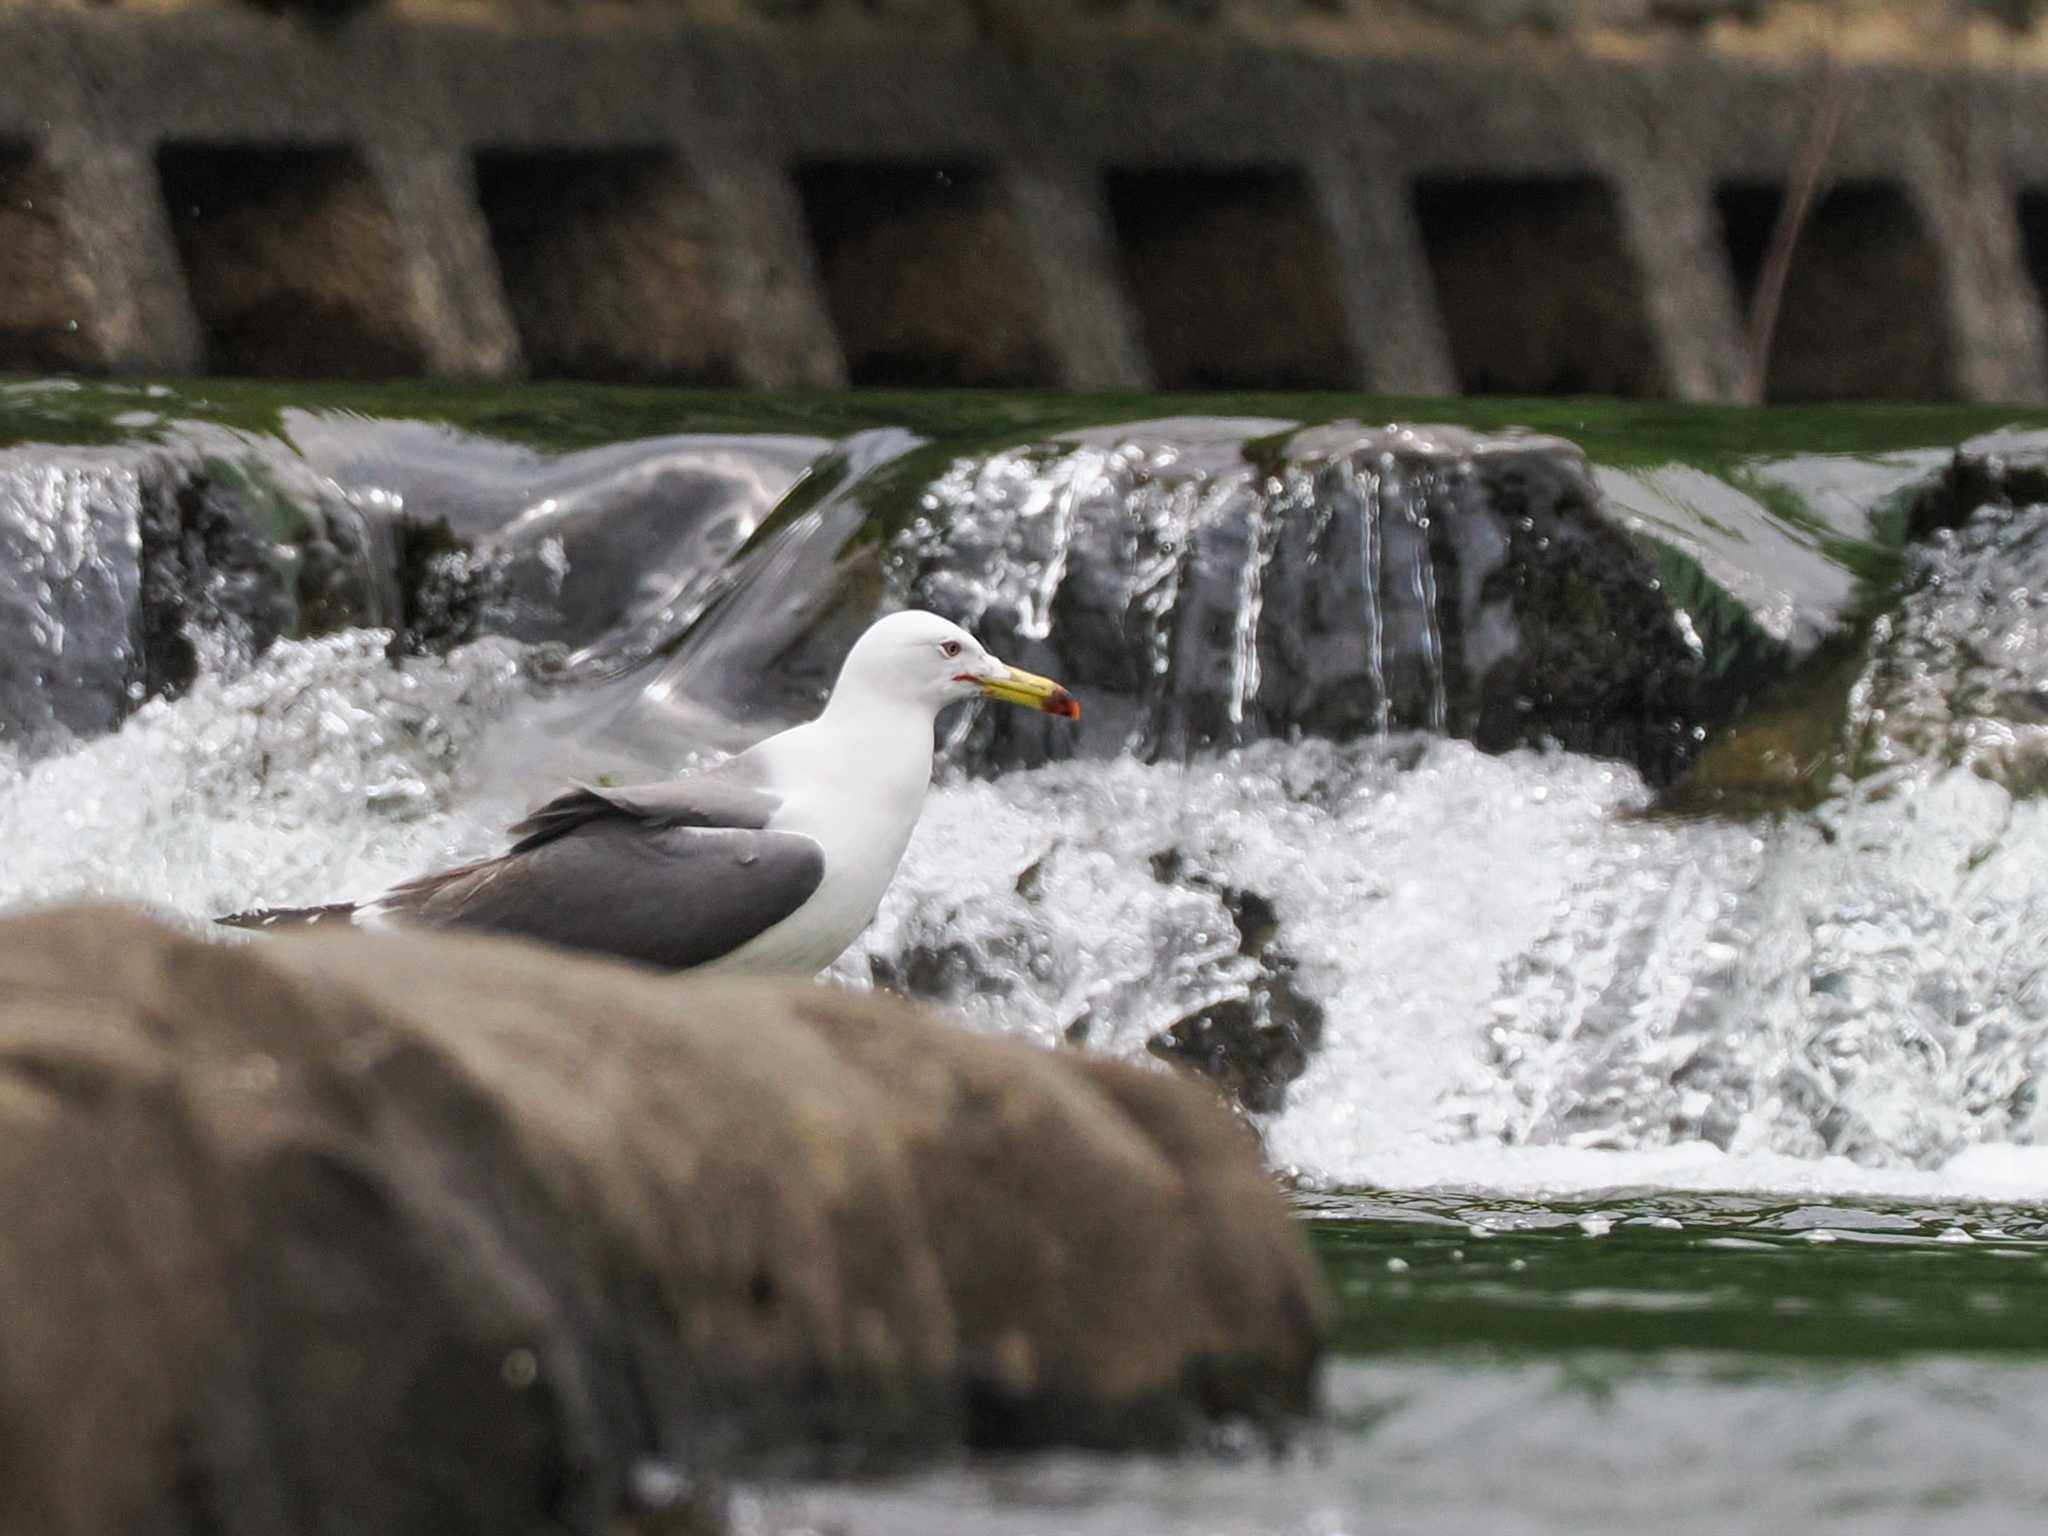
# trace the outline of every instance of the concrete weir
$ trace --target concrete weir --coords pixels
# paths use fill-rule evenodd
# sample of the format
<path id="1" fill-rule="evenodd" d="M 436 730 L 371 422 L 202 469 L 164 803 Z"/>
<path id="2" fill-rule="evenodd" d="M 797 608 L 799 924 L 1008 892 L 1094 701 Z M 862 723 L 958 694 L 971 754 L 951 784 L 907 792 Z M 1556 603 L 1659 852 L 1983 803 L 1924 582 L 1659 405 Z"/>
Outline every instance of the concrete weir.
<path id="1" fill-rule="evenodd" d="M 1099 388 L 1313 387 L 1732 399 L 1749 388 L 1748 310 L 1768 281 L 1780 209 L 1819 172 L 1789 265 L 1763 392 L 1781 401 L 1839 396 L 2030 401 L 2048 397 L 2048 47 L 2022 7 L 1907 0 L 1853 26 L 1858 5 L 1771 0 L 700 0 L 580 9 L 446 0 L 382 7 L 74 6 L 0 3 L 0 371 L 657 380 L 764 386 L 1009 385 Z"/>

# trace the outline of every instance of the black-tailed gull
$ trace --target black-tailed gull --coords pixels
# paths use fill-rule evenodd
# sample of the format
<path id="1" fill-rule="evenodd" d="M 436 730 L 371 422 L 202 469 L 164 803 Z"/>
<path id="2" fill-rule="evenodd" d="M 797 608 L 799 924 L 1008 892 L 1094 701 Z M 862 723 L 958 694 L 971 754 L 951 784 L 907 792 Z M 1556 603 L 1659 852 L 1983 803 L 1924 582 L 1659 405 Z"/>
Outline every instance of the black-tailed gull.
<path id="1" fill-rule="evenodd" d="M 331 922 L 487 930 L 615 956 L 666 970 L 709 968 L 813 974 L 830 964 L 870 921 L 906 849 L 931 779 L 935 715 L 949 703 L 981 696 L 1078 719 L 1078 703 L 1059 685 L 996 660 L 967 631 L 929 612 L 896 612 L 874 623 L 851 648 L 822 714 L 707 770 L 664 782 L 620 788 L 576 784 L 511 828 L 511 849 L 498 857 L 417 877 L 368 902 L 238 913 L 220 922 L 256 930 Z"/>

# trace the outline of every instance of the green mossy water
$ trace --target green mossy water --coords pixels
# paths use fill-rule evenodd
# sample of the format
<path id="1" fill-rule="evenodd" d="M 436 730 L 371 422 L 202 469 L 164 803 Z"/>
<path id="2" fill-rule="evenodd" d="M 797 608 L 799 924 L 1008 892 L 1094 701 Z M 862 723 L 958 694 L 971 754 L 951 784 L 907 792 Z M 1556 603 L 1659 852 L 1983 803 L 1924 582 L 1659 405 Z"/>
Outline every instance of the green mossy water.
<path id="1" fill-rule="evenodd" d="M 919 1536 L 1324 1536 L 1334 1532 L 1497 1532 L 1702 1536 L 1739 1532 L 2015 1532 L 2038 1530 L 2048 1502 L 2037 1437 L 2048 1398 L 2048 1338 L 2036 1319 L 2048 1237 L 2038 1210 L 1883 1202 L 1827 1205 L 1743 1196 L 1644 1194 L 1555 1203 L 1446 1196 L 1345 1195 L 1300 1200 L 1339 1307 L 1321 1421 L 1283 1448 L 1161 1461 L 1101 1457 L 972 1463 L 925 1478 L 754 1493 L 748 1528 L 790 1536 L 805 1530 L 892 1531 Z"/>
<path id="2" fill-rule="evenodd" d="M 1884 1203 L 1805 1203 L 1749 1196 L 1665 1194 L 1555 1203 L 1450 1197 L 1371 1195 L 1305 1198 L 1300 1202 L 1338 1304 L 1336 1348 L 1360 1358 L 1454 1347 L 1506 1358 L 1583 1351 L 1723 1351 L 1746 1357 L 1893 1357 L 1910 1353 L 1961 1352 L 2048 1357 L 2048 1335 L 2037 1308 L 2048 1269 L 2048 1221 L 2039 1210 Z"/>
<path id="3" fill-rule="evenodd" d="M 1342 420 L 1443 423 L 1490 431 L 1523 428 L 1570 438 L 1595 462 L 1624 468 L 1679 463 L 1720 474 L 1754 459 L 1795 454 L 1871 455 L 1954 444 L 2003 426 L 2048 427 L 2048 408 L 2003 406 L 1860 404 L 1746 407 L 1568 398 L 1434 398 L 1323 392 L 1072 394 L 1015 390 L 771 392 L 541 382 L 513 385 L 319 383 L 207 379 L 138 384 L 24 380 L 0 385 L 0 446 L 26 442 L 109 444 L 149 436 L 148 424 L 117 419 L 143 412 L 276 435 L 287 408 L 436 421 L 553 453 L 671 432 L 773 432 L 834 437 L 873 427 L 898 426 L 962 452 L 1081 428 L 1171 416 L 1271 417 L 1313 424 Z"/>

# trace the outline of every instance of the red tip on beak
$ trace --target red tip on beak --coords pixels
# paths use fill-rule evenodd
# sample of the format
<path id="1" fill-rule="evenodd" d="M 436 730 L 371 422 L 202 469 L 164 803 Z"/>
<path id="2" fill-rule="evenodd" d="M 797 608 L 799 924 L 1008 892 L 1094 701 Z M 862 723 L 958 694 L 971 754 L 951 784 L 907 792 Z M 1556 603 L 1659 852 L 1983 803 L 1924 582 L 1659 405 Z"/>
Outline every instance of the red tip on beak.
<path id="1" fill-rule="evenodd" d="M 962 674 L 958 680 L 976 682 L 985 696 L 1002 702 L 1038 710 L 1070 720 L 1080 719 L 1080 707 L 1073 695 L 1050 679 L 1009 667 L 1003 667 L 1000 676 L 974 679 Z"/>

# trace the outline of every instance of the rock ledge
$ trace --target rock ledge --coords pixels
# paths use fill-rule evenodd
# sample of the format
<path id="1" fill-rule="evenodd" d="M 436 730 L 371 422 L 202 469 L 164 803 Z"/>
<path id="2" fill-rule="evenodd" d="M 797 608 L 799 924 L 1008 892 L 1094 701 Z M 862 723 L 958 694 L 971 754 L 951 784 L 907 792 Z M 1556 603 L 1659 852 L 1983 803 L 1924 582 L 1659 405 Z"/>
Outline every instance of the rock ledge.
<path id="1" fill-rule="evenodd" d="M 880 997 L 679 982 L 505 942 L 346 934 L 239 946 L 206 944 L 118 910 L 76 909 L 0 921 L 0 1469 L 10 1528 L 28 1531 L 616 1531 L 653 1464 L 697 1473 L 816 1465 L 958 1446 L 1165 1444 L 1214 1416 L 1290 1414 L 1310 1407 L 1324 1308 L 1311 1258 L 1241 1127 L 1197 1089 L 1163 1075 L 971 1035 Z"/>

